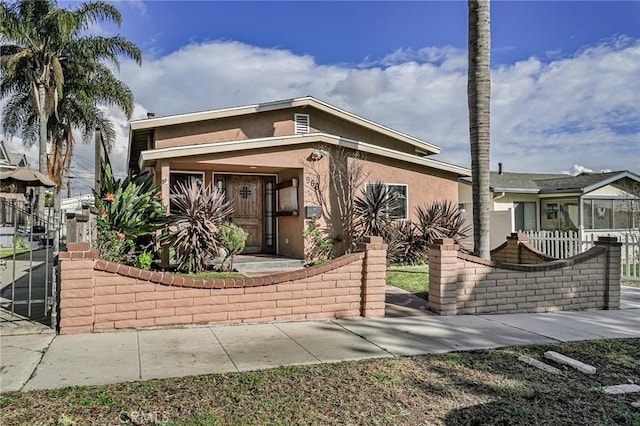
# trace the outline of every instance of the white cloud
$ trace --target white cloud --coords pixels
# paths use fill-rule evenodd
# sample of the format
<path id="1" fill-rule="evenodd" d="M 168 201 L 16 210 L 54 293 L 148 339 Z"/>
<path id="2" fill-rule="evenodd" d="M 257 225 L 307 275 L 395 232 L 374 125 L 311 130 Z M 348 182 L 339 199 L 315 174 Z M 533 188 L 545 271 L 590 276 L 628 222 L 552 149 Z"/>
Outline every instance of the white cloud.
<path id="1" fill-rule="evenodd" d="M 568 170 L 562 171 L 560 173 L 566 174 L 574 176 L 584 173 L 596 173 L 596 171 L 590 168 L 581 165 L 575 164 Z M 602 170 L 597 171 L 601 173 L 611 172 L 611 170 L 609 169 L 604 169 Z"/>
<path id="2" fill-rule="evenodd" d="M 136 97 L 135 119 L 143 118 L 149 110 L 160 116 L 311 95 L 380 123 L 421 138 L 441 147 L 443 152 L 437 159 L 464 166 L 469 166 L 468 121 L 466 86 L 466 52 L 460 49 L 429 47 L 415 51 L 403 50 L 392 52 L 382 62 L 354 66 L 317 64 L 313 57 L 297 55 L 288 50 L 261 48 L 233 41 L 215 41 L 188 45 L 168 55 L 146 59 L 141 68 L 130 61 L 123 62 L 120 76 L 132 89 Z M 640 40 L 616 38 L 594 46 L 586 47 L 571 56 L 552 60 L 536 57 L 494 69 L 492 76 L 492 165 L 503 162 L 506 171 L 559 172 L 577 164 L 583 164 L 594 170 L 640 169 L 640 78 Z M 121 113 L 117 118 L 119 136 L 112 157 L 116 173 L 124 174 L 127 155 L 128 125 Z M 90 160 L 93 156 L 89 146 L 79 146 L 76 152 Z"/>

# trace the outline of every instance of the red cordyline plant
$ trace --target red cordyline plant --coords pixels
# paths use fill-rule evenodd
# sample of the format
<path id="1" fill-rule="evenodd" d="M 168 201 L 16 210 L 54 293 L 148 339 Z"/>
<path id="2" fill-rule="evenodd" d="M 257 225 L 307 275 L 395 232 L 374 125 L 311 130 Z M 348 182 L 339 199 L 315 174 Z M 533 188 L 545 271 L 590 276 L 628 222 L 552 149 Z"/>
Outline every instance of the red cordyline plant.
<path id="1" fill-rule="evenodd" d="M 189 273 L 197 273 L 205 270 L 212 259 L 216 256 L 221 245 L 219 237 L 219 228 L 226 217 L 232 213 L 231 203 L 225 200 L 224 192 L 215 186 L 203 187 L 196 178 L 191 178 L 186 182 L 178 182 L 171 190 L 171 228 L 176 230 L 168 235 L 165 240 L 176 250 L 176 258 L 179 270 Z"/>

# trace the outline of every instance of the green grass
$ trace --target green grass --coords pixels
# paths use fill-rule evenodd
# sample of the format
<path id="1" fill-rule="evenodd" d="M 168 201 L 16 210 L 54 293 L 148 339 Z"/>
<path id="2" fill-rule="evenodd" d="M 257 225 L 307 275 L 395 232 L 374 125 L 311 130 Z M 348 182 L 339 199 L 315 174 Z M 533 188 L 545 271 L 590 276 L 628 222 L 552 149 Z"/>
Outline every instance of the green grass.
<path id="1" fill-rule="evenodd" d="M 428 291 L 429 281 L 428 266 L 419 266 L 421 267 L 401 268 L 395 268 L 387 270 L 387 277 L 386 284 L 392 286 L 400 288 L 410 292 L 426 300 L 428 299 Z"/>
<path id="2" fill-rule="evenodd" d="M 8 258 L 13 257 L 13 248 L 2 248 L 4 249 L 0 249 L 0 258 Z M 29 252 L 29 249 L 16 249 L 15 253 L 18 255 Z"/>
<path id="3" fill-rule="evenodd" d="M 268 370 L 210 375 L 86 387 L 74 387 L 56 390 L 6 393 L 0 399 L 0 424 L 102 424 L 245 425 L 301 424 L 408 425 L 424 424 L 445 425 L 528 425 L 537 424 L 560 425 L 578 424 L 611 425 L 640 425 L 640 411 L 630 405 L 638 399 L 638 394 L 608 395 L 601 391 L 603 386 L 625 383 L 640 383 L 640 339 L 622 339 L 535 345 L 488 350 L 303 366 L 290 366 Z M 586 375 L 571 368 L 545 360 L 561 370 L 559 375 L 550 374 L 518 361 L 518 356 L 526 355 L 539 360 L 547 350 L 553 350 L 595 366 L 598 370 L 596 375 Z"/>
<path id="4" fill-rule="evenodd" d="M 244 276 L 239 273 L 228 273 L 206 272 L 195 274 L 184 274 L 180 273 L 176 275 L 187 278 L 212 279 L 226 279 L 243 278 Z"/>

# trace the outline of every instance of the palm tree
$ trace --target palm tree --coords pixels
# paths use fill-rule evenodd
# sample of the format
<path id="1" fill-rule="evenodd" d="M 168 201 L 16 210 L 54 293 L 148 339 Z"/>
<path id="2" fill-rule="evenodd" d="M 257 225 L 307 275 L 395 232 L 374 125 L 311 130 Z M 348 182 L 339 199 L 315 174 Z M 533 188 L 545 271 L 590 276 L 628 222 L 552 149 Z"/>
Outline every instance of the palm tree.
<path id="1" fill-rule="evenodd" d="M 483 258 L 490 258 L 490 234 L 489 228 L 491 196 L 490 191 L 490 94 L 491 90 L 490 75 L 490 9 L 489 0 L 468 0 L 468 86 L 467 84 L 471 153 L 473 212 L 474 244 L 475 254 Z"/>
<path id="2" fill-rule="evenodd" d="M 114 78 L 110 71 L 104 65 L 98 64 L 94 70 L 88 73 L 91 65 L 70 67 L 66 71 L 65 93 L 58 103 L 57 114 L 48 119 L 48 134 L 51 141 L 51 149 L 48 161 L 48 171 L 51 178 L 60 188 L 63 184 L 64 176 L 68 174 L 71 162 L 74 141 L 73 130 L 78 130 L 82 137 L 82 141 L 86 143 L 91 141 L 94 130 L 99 127 L 106 143 L 109 147 L 115 141 L 115 129 L 98 105 L 110 105 L 118 107 L 130 118 L 133 108 L 133 95 L 126 85 Z M 21 133 L 26 144 L 37 143 L 38 133 L 37 118 L 28 101 L 28 94 L 22 93 L 11 98 L 2 114 L 2 126 L 10 133 Z M 80 64 L 80 60 L 65 64 Z"/>
<path id="3" fill-rule="evenodd" d="M 106 73 L 111 78 L 102 80 L 118 81 L 103 63 L 107 62 L 117 67 L 119 63 L 119 54 L 141 63 L 141 51 L 133 44 L 120 36 L 110 37 L 98 37 L 84 35 L 90 26 L 103 20 L 121 24 L 121 15 L 115 7 L 100 1 L 81 4 L 76 10 L 58 9 L 54 0 L 21 0 L 10 6 L 0 3 L 0 36 L 4 42 L 1 47 L 0 64 L 3 72 L 0 84 L 0 98 L 10 97 L 10 106 L 17 108 L 19 103 L 29 104 L 32 114 L 23 115 L 18 127 L 24 130 L 26 122 L 31 124 L 27 137 L 35 137 L 33 124 L 37 123 L 37 137 L 39 149 L 39 170 L 48 175 L 46 143 L 49 135 L 64 135 L 64 131 L 52 131 L 48 123 L 53 115 L 63 128 L 66 120 L 60 117 L 60 104 L 65 95 L 65 87 L 73 85 L 72 80 L 90 78 L 91 73 Z M 83 105 L 87 106 L 98 98 L 90 93 L 84 93 Z M 77 124 L 69 113 L 66 118 L 69 129 Z M 66 141 L 72 140 L 71 135 L 66 135 Z M 44 202 L 44 197 L 39 197 L 40 204 Z M 125 109 L 129 116 L 131 108 Z"/>

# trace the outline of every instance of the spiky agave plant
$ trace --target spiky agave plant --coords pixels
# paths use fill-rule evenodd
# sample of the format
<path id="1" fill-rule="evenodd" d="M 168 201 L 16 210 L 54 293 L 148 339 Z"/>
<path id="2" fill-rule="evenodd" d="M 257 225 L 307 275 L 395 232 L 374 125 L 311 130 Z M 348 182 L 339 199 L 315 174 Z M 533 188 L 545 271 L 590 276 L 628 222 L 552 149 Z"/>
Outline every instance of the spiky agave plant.
<path id="1" fill-rule="evenodd" d="M 396 193 L 390 190 L 388 186 L 378 181 L 370 185 L 364 190 L 362 190 L 360 195 L 355 200 L 355 210 L 358 221 L 358 236 L 361 238 L 365 236 L 381 236 L 385 233 L 385 229 L 392 223 L 391 213 L 400 206 L 400 201 Z"/>
<path id="2" fill-rule="evenodd" d="M 390 262 L 411 265 L 419 263 L 427 259 L 427 253 L 426 246 L 423 242 L 418 232 L 414 223 L 408 220 L 394 221 L 387 229 L 383 236 L 384 242 L 388 245 L 387 254 L 387 260 Z"/>
<path id="3" fill-rule="evenodd" d="M 462 213 L 452 201 L 439 201 L 423 206 L 419 206 L 416 210 L 417 221 L 416 226 L 421 239 L 425 247 L 432 243 L 437 239 L 446 238 L 453 238 L 457 243 L 462 239 L 467 237 L 470 227 L 466 225 Z"/>
<path id="4" fill-rule="evenodd" d="M 203 187 L 197 179 L 192 177 L 187 182 L 177 182 L 170 195 L 172 204 L 171 213 L 171 226 L 176 229 L 164 240 L 170 243 L 176 251 L 178 269 L 190 273 L 197 273 L 206 269 L 207 265 L 216 255 L 221 244 L 219 237 L 219 227 L 222 223 L 232 212 L 231 202 L 225 200 L 224 192 L 215 186 Z"/>

